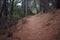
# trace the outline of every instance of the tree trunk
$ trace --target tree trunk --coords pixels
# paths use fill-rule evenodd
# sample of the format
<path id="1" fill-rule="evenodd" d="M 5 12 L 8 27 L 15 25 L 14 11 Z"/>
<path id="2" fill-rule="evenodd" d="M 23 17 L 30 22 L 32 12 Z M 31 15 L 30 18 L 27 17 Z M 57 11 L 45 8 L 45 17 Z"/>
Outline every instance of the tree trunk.
<path id="1" fill-rule="evenodd" d="M 24 10 L 25 16 L 28 16 L 28 0 L 24 0 Z"/>
<path id="2" fill-rule="evenodd" d="M 10 1 L 11 3 L 11 7 L 10 14 L 10 18 L 12 18 L 11 14 L 12 15 L 13 14 L 13 10 L 14 0 L 11 1 L 11 0 Z"/>

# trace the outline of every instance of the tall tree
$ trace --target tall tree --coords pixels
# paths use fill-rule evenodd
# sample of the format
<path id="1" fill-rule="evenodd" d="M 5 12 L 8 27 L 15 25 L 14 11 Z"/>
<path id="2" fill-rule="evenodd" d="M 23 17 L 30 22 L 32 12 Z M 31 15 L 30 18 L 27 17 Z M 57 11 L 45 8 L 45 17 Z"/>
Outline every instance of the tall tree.
<path id="1" fill-rule="evenodd" d="M 34 6 L 38 12 L 37 3 L 36 5 L 36 0 L 34 0 Z"/>
<path id="2" fill-rule="evenodd" d="M 10 18 L 13 13 L 13 10 L 14 0 L 10 0 L 11 5 L 10 16 Z"/>
<path id="3" fill-rule="evenodd" d="M 24 0 L 24 11 L 26 15 L 24 16 L 28 16 L 28 0 Z"/>
<path id="4" fill-rule="evenodd" d="M 3 3 L 2 4 L 0 8 L 0 18 L 2 15 L 3 10 L 4 11 L 4 15 L 7 16 L 8 15 L 8 11 L 7 2 L 9 0 L 2 0 Z"/>
<path id="5" fill-rule="evenodd" d="M 0 18 L 1 18 L 4 6 L 3 5 L 5 4 L 1 3 L 4 1 L 2 0 L 0 2 Z"/>

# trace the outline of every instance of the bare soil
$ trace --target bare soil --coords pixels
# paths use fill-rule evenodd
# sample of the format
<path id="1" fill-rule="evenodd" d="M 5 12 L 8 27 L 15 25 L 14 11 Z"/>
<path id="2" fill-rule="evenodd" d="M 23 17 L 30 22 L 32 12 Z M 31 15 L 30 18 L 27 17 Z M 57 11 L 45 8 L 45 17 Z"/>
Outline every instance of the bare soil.
<path id="1" fill-rule="evenodd" d="M 12 37 L 10 38 L 4 38 L 0 40 L 6 40 L 4 39 L 9 40 L 60 40 L 60 10 L 56 10 L 56 12 L 53 12 L 53 15 L 51 11 L 51 13 L 47 13 L 41 14 L 40 13 L 25 19 L 23 19 L 23 23 L 22 24 L 20 20 L 19 19 L 17 26 L 16 24 L 17 28 L 18 31 L 14 32 Z"/>

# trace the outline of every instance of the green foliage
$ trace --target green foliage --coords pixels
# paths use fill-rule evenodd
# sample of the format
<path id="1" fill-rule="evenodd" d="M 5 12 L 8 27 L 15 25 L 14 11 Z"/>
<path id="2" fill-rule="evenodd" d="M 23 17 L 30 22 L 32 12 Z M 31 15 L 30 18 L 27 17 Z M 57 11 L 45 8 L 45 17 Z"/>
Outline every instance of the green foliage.
<path id="1" fill-rule="evenodd" d="M 10 21 L 9 22 L 9 23 L 6 22 L 8 25 L 9 28 L 10 26 L 9 25 L 14 25 L 15 25 L 15 24 L 18 20 L 19 19 L 23 18 L 23 16 L 24 18 L 26 14 L 24 12 L 24 8 L 23 3 L 21 7 L 20 5 L 18 8 L 17 3 L 18 2 L 14 2 L 13 10 L 13 14 L 12 14 L 10 19 L 9 16 L 4 16 L 4 12 L 3 11 L 3 15 L 0 19 L 1 19 L 0 22 L 3 23 L 1 24 L 5 26 L 2 27 L 6 26 L 3 24 L 4 23 L 3 20 L 4 22 L 6 17 L 8 18 L 6 20 Z M 35 9 L 38 9 L 34 6 L 36 5 L 32 5 L 29 9 L 28 7 L 28 15 L 34 15 L 34 11 L 36 14 L 37 10 Z M 10 12 L 11 3 L 8 2 L 7 5 L 9 9 Z"/>
<path id="2" fill-rule="evenodd" d="M 17 6 L 17 2 L 16 4 L 15 2 L 13 10 L 13 15 L 14 17 L 18 17 L 19 18 L 24 17 L 25 13 L 24 15 L 24 11 L 23 7 L 20 6 L 20 7 Z"/>

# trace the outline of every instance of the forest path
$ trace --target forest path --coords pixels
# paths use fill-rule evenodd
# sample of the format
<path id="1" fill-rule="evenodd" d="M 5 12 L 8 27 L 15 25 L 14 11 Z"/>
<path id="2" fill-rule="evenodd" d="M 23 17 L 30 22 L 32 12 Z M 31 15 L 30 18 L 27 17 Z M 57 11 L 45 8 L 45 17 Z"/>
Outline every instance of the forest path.
<path id="1" fill-rule="evenodd" d="M 2 40 L 60 40 L 60 10 L 57 10 L 55 13 L 53 12 L 54 14 L 51 13 L 44 13 L 44 14 L 41 14 L 40 13 L 30 17 L 29 17 L 30 18 L 24 19 L 24 21 L 23 22 L 26 22 L 23 25 L 19 19 L 18 24 L 16 25 L 17 26 L 17 29 L 20 29 L 20 30 L 13 33 L 13 36 L 10 38 L 7 39 L 6 38 Z M 22 27 L 22 28 L 21 27 Z M 21 28 L 21 29 L 20 28 Z"/>
<path id="2" fill-rule="evenodd" d="M 28 18 L 25 24 L 22 25 L 23 26 L 22 30 L 20 30 L 19 32 L 16 33 L 14 33 L 14 35 L 13 35 L 15 37 L 16 35 L 17 39 L 19 39 L 19 40 L 59 40 L 60 38 L 59 36 L 60 36 L 60 32 L 59 32 L 60 31 L 60 18 L 59 17 L 60 17 L 60 14 L 59 11 L 57 11 L 56 15 L 54 15 L 50 13 L 45 13 L 45 14 L 38 14 L 30 17 L 30 18 Z M 18 28 L 21 26 L 20 24 Z M 18 24 L 19 24 L 19 23 Z M 59 35 L 59 36 L 58 36 Z"/>

